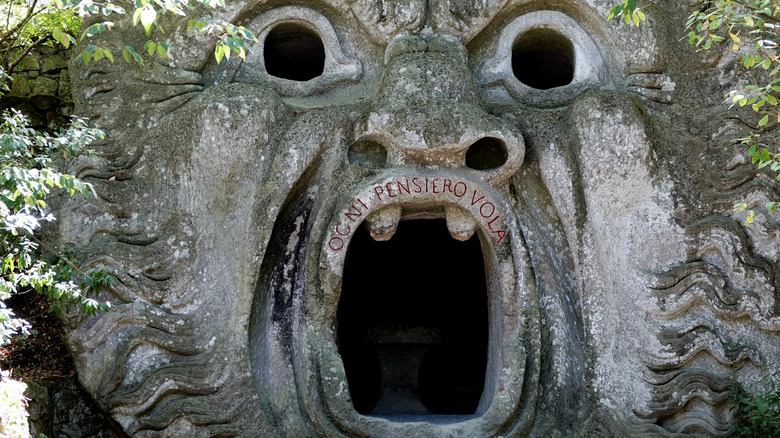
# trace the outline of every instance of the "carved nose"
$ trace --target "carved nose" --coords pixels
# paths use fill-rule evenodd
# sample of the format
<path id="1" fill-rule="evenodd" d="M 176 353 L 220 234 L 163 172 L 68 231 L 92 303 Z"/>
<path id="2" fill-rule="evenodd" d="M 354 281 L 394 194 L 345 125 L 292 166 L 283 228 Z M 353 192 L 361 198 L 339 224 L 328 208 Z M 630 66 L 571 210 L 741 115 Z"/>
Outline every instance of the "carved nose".
<path id="1" fill-rule="evenodd" d="M 482 109 L 479 90 L 471 72 L 467 67 L 465 50 L 459 40 L 440 37 L 425 41 L 418 37 L 406 37 L 395 40 L 387 49 L 386 60 L 387 65 L 373 109 L 363 123 L 359 124 L 354 143 L 348 148 L 349 160 L 352 164 L 370 167 L 413 167 L 461 169 L 479 173 L 480 177 L 492 182 L 501 181 L 512 175 L 523 161 L 525 149 L 522 135 L 517 127 L 504 120 L 489 114 Z"/>

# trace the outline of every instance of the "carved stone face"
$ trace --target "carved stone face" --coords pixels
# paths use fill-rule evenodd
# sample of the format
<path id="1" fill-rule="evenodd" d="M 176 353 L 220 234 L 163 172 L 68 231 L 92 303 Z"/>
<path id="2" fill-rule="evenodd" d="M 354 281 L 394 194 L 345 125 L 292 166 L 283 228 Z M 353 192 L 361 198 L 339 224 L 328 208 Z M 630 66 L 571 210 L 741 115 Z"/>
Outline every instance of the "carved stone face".
<path id="1" fill-rule="evenodd" d="M 236 2 L 220 16 L 251 29 L 260 39 L 245 61 L 213 62 L 213 46 L 180 29 L 167 36 L 176 50 L 169 59 L 146 60 L 144 66 L 71 62 L 77 108 L 109 133 L 96 162 L 78 160 L 72 170 L 95 185 L 97 197 L 66 202 L 61 208 L 59 244 L 75 247 L 86 269 L 105 268 L 120 280 L 109 293 L 114 309 L 93 319 L 73 314 L 64 321 L 82 384 L 132 436 L 581 436 L 629 436 L 664 432 L 726 434 L 730 427 L 725 398 L 734 368 L 780 352 L 774 270 L 777 259 L 774 218 L 745 230 L 729 207 L 742 198 L 756 203 L 774 193 L 741 158 L 734 139 L 745 126 L 728 123 L 719 98 L 732 81 L 729 60 L 703 65 L 678 42 L 677 23 L 690 11 L 679 4 L 657 12 L 657 21 L 637 29 L 606 21 L 602 2 L 332 1 L 293 3 Z M 104 43 L 132 40 L 133 30 L 120 27 Z"/>

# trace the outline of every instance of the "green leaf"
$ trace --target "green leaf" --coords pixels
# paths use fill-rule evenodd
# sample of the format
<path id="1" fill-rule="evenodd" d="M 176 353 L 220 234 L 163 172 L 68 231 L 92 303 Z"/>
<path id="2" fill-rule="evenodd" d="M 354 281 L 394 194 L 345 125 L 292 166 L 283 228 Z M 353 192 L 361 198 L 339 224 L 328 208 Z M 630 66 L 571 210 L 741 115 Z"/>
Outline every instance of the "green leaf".
<path id="1" fill-rule="evenodd" d="M 140 14 L 140 21 L 144 28 L 147 35 L 150 35 L 152 26 L 155 22 L 157 15 L 157 11 L 151 6 L 147 5 Z"/>
<path id="2" fill-rule="evenodd" d="M 131 55 L 128 49 L 126 48 L 125 47 L 122 51 L 122 54 L 125 60 L 128 64 L 131 62 Z"/>
<path id="3" fill-rule="evenodd" d="M 187 27 L 187 31 L 189 31 L 193 28 L 195 28 L 200 31 L 201 30 L 206 26 L 204 22 L 200 20 L 194 19 L 190 20 L 189 21 Z"/>
<path id="4" fill-rule="evenodd" d="M 609 21 L 616 17 L 620 15 L 624 6 L 622 3 L 618 5 L 617 5 L 610 9 L 609 13 L 607 17 L 607 21 Z"/>
<path id="5" fill-rule="evenodd" d="M 64 34 L 64 37 L 61 43 L 65 49 L 68 49 L 72 43 L 75 44 L 76 42 L 74 38 L 70 35 L 68 34 Z"/>
<path id="6" fill-rule="evenodd" d="M 223 45 L 218 45 L 215 50 L 215 55 L 217 63 L 218 64 L 219 64 L 224 56 L 223 48 L 224 48 L 228 47 Z"/>
<path id="7" fill-rule="evenodd" d="M 765 125 L 767 124 L 769 119 L 769 115 L 767 114 L 758 122 L 758 126 L 760 127 Z M 768 150 L 767 153 L 768 155 Z M 765 150 L 766 152 L 766 149 Z M 768 158 L 767 159 L 768 161 Z"/>
<path id="8" fill-rule="evenodd" d="M 137 25 L 140 19 L 143 9 L 141 8 L 137 8 L 134 13 L 132 21 L 134 26 Z"/>
<path id="9" fill-rule="evenodd" d="M 141 56 L 134 50 L 132 46 L 126 46 L 126 47 L 123 52 L 123 57 L 124 55 L 124 51 L 127 51 L 127 54 L 140 65 L 143 65 L 143 60 Z M 126 56 L 126 61 L 128 58 Z M 130 62 L 128 59 L 128 64 Z"/>
<path id="10" fill-rule="evenodd" d="M 113 55 L 110 49 L 108 48 L 103 48 L 103 52 L 108 60 L 112 63 L 114 63 L 114 60 Z"/>

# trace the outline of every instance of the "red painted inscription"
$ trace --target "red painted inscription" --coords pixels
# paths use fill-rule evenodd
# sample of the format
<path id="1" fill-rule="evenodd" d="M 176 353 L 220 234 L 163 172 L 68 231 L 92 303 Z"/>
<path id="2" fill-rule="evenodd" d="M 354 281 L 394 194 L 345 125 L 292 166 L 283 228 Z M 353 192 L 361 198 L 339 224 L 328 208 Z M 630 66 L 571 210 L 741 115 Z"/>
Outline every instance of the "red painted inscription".
<path id="1" fill-rule="evenodd" d="M 413 177 L 411 178 L 402 178 L 374 186 L 372 190 L 378 201 L 386 201 L 393 198 L 412 196 L 423 193 L 451 195 L 457 198 L 462 198 L 468 194 L 471 195 L 469 202 L 473 212 L 481 217 L 498 245 L 506 235 L 506 231 L 499 228 L 496 222 L 500 219 L 495 205 L 486 199 L 485 195 L 480 192 L 478 188 L 470 188 L 466 182 L 440 178 Z M 343 219 L 337 222 L 334 228 L 334 236 L 327 242 L 332 251 L 341 251 L 345 245 L 345 238 L 354 230 L 350 224 L 356 223 L 369 213 L 366 203 L 361 198 L 356 198 L 355 202 L 343 213 Z"/>

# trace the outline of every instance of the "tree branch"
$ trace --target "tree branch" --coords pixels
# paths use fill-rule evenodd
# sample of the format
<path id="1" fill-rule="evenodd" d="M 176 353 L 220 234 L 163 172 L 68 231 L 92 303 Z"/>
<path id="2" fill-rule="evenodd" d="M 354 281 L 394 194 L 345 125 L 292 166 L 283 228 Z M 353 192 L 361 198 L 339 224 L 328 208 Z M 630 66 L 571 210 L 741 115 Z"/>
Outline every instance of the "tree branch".
<path id="1" fill-rule="evenodd" d="M 32 44 L 10 65 L 6 72 L 7 75 L 11 75 L 15 67 L 36 47 L 50 38 L 52 35 L 47 33 Z"/>
<path id="2" fill-rule="evenodd" d="M 9 4 L 7 13 L 6 18 L 6 26 L 4 27 L 9 28 L 10 26 L 10 20 L 12 8 L 10 4 Z"/>
<path id="3" fill-rule="evenodd" d="M 35 15 L 41 12 L 43 9 L 36 11 L 34 10 L 38 0 L 34 0 L 30 6 L 27 10 L 25 17 L 16 25 L 0 37 L 0 44 L 2 44 L 17 32 L 22 27 Z"/>
<path id="4" fill-rule="evenodd" d="M 754 12 L 761 10 L 753 5 L 753 4 L 746 1 L 737 1 L 736 3 Z M 765 21 L 769 21 L 773 23 L 780 23 L 779 19 L 771 15 L 761 15 L 760 18 Z"/>
<path id="5" fill-rule="evenodd" d="M 52 35 L 50 33 L 46 33 L 46 34 L 42 36 L 27 48 L 10 66 L 7 71 L 7 74 L 11 75 L 10 74 L 13 70 L 33 49 L 41 44 L 51 38 Z"/>

